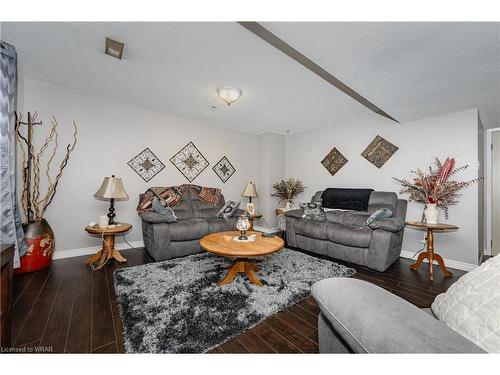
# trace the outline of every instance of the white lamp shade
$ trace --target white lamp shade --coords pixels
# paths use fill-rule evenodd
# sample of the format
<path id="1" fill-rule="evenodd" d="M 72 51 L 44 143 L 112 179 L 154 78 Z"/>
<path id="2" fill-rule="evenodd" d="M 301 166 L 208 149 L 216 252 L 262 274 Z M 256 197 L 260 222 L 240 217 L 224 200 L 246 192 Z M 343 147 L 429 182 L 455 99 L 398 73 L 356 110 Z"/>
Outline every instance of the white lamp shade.
<path id="1" fill-rule="evenodd" d="M 258 197 L 255 184 L 252 182 L 248 182 L 242 194 L 243 197 Z"/>
<path id="2" fill-rule="evenodd" d="M 242 90 L 238 88 L 228 87 L 222 87 L 217 89 L 217 92 L 219 96 L 228 106 L 235 102 L 242 94 Z"/>
<path id="3" fill-rule="evenodd" d="M 93 195 L 97 199 L 104 200 L 108 200 L 113 199 L 118 201 L 121 200 L 125 200 L 129 199 L 129 197 L 123 186 L 122 179 L 113 176 L 111 177 L 105 177 L 103 182 L 99 190 Z"/>

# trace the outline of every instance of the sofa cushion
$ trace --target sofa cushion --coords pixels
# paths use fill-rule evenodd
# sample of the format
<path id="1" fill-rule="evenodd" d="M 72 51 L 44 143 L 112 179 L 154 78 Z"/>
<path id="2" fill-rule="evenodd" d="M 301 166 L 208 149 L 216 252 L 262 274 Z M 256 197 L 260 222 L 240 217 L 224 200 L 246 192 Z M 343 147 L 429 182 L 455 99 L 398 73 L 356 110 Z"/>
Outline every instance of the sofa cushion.
<path id="1" fill-rule="evenodd" d="M 206 219 L 206 220 L 208 224 L 208 229 L 209 233 L 213 233 L 227 231 L 236 230 L 235 226 L 236 224 L 236 218 L 223 219 L 219 218 L 209 218 L 211 219 Z"/>
<path id="2" fill-rule="evenodd" d="M 214 205 L 215 204 L 208 203 L 200 200 L 193 196 L 193 201 L 192 201 L 194 213 L 194 218 L 203 219 L 214 218 L 225 203 L 222 194 L 218 203 Z"/>
<path id="3" fill-rule="evenodd" d="M 389 218 L 387 219 L 374 221 L 372 222 L 368 225 L 371 229 L 375 230 L 376 229 L 381 229 L 386 230 L 392 232 L 398 232 L 402 230 L 405 226 L 405 222 L 402 220 L 398 218 Z"/>
<path id="4" fill-rule="evenodd" d="M 169 224 L 170 238 L 171 241 L 182 241 L 199 239 L 208 234 L 208 225 L 207 220 L 199 219 L 191 219 L 187 220 L 181 220 L 174 223 Z"/>
<path id="5" fill-rule="evenodd" d="M 369 248 L 373 231 L 369 228 L 365 227 L 357 227 L 340 224 L 328 223 L 327 225 L 326 232 L 328 240 L 345 245 L 354 247 Z"/>
<path id="6" fill-rule="evenodd" d="M 370 214 L 363 212 L 350 211 L 345 213 L 344 219 L 343 223 L 347 225 L 356 226 L 365 226 L 367 220 L 370 216 Z"/>
<path id="7" fill-rule="evenodd" d="M 192 193 L 188 191 L 182 198 L 180 202 L 176 205 L 170 207 L 173 209 L 178 220 L 182 220 L 193 219 L 194 217 L 194 213 L 192 205 Z"/>
<path id="8" fill-rule="evenodd" d="M 296 220 L 294 224 L 294 229 L 296 234 L 317 239 L 327 240 L 326 229 L 327 223 L 325 222 L 312 221 L 300 220 Z"/>
<path id="9" fill-rule="evenodd" d="M 500 256 L 497 255 L 463 276 L 448 289 L 446 293 L 438 295 L 431 307 L 434 314 L 439 320 L 486 351 L 492 353 L 500 353 L 500 287 Z"/>
<path id="10" fill-rule="evenodd" d="M 351 212 L 350 211 L 340 210 L 335 209 L 327 210 L 325 208 L 326 217 L 328 222 L 339 223 L 341 224 L 344 223 L 344 219 L 347 212 Z"/>

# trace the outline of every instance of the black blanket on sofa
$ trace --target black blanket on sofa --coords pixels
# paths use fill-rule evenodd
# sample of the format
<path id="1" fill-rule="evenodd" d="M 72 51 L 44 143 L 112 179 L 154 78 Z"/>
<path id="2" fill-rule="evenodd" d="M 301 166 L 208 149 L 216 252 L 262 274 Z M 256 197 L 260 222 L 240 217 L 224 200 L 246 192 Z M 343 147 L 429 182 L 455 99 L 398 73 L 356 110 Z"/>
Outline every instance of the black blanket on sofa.
<path id="1" fill-rule="evenodd" d="M 363 189 L 341 188 L 327 188 L 322 195 L 322 205 L 324 208 L 339 209 L 362 211 L 367 211 L 369 199 L 371 193 L 374 189 Z"/>

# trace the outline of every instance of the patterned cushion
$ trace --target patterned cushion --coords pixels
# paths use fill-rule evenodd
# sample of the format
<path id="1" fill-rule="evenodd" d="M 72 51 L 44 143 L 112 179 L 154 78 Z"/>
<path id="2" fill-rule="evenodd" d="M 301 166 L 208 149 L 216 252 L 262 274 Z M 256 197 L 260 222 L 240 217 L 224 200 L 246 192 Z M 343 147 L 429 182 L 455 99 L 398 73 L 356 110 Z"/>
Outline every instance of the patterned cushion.
<path id="1" fill-rule="evenodd" d="M 378 209 L 372 214 L 370 215 L 366 221 L 366 225 L 370 225 L 371 223 L 375 221 L 379 221 L 392 217 L 392 211 L 386 208 L 380 208 L 382 209 Z"/>
<path id="2" fill-rule="evenodd" d="M 434 314 L 438 319 L 457 332 L 486 351 L 492 353 L 500 353 L 500 287 L 500 256 L 497 255 L 463 276 L 448 289 L 446 293 L 438 295 L 431 307 Z"/>
<path id="3" fill-rule="evenodd" d="M 302 218 L 306 220 L 319 221 L 326 221 L 327 217 L 322 207 L 322 206 L 321 202 L 310 202 L 308 203 L 302 203 L 301 202 L 300 207 L 302 211 Z"/>
<path id="4" fill-rule="evenodd" d="M 227 219 L 233 216 L 233 215 L 238 209 L 240 205 L 240 202 L 228 201 L 227 201 L 224 206 L 220 209 L 216 216 L 216 217 L 220 218 Z"/>
<path id="5" fill-rule="evenodd" d="M 177 218 L 173 210 L 173 209 L 168 206 L 163 204 L 159 199 L 155 197 L 152 201 L 152 208 L 153 212 L 155 212 L 164 216 L 165 216 L 167 224 L 168 223 L 177 221 Z"/>

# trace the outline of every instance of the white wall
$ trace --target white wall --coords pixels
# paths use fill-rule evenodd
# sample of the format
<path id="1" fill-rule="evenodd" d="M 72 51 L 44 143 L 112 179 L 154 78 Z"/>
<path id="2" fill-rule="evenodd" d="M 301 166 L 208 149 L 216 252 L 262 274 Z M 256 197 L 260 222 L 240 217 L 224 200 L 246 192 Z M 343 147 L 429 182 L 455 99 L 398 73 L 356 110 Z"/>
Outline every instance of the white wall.
<path id="1" fill-rule="evenodd" d="M 260 221 L 258 224 L 261 226 L 266 226 L 266 224 L 273 228 L 276 227 L 276 221 L 275 210 L 279 202 L 278 198 L 270 197 L 273 192 L 272 185 L 282 179 L 284 174 L 285 163 L 284 159 L 285 153 L 285 141 L 284 136 L 270 133 L 265 133 L 258 136 L 258 153 L 257 157 L 258 163 L 258 181 L 257 188 L 260 199 L 257 209 L 263 214 L 264 222 Z"/>
<path id="2" fill-rule="evenodd" d="M 363 187 L 387 191 L 398 191 L 398 187 L 390 177 L 410 177 L 409 171 L 418 167 L 424 168 L 432 163 L 435 155 L 441 159 L 451 155 L 456 158 L 458 165 L 470 164 L 470 168 L 458 177 L 466 180 L 476 178 L 478 174 L 478 115 L 476 109 L 404 124 L 397 124 L 376 115 L 339 124 L 319 128 L 286 137 L 285 150 L 285 175 L 302 179 L 307 189 L 299 200 L 308 201 L 315 191 L 331 187 Z M 459 225 L 460 229 L 457 233 L 440 234 L 436 235 L 436 250 L 445 258 L 476 265 L 478 261 L 478 185 L 465 190 L 459 204 L 450 208 L 448 222 Z M 360 155 L 364 149 L 376 135 L 380 135 L 400 148 L 382 168 L 378 169 Z M 350 161 L 332 177 L 320 163 L 323 158 L 334 146 Z M 416 242 L 423 239 L 424 233 L 406 229 L 403 250 L 412 251 L 421 246 Z M 409 202 L 407 220 L 420 220 L 423 206 Z M 440 214 L 440 220 L 445 221 L 444 214 Z"/>
<path id="3" fill-rule="evenodd" d="M 104 177 L 113 174 L 122 178 L 131 200 L 116 203 L 117 220 L 133 224 L 133 229 L 127 237 L 129 241 L 142 240 L 140 221 L 135 209 L 138 196 L 149 187 L 175 185 L 188 182 L 168 159 L 191 140 L 211 164 L 194 180 L 194 184 L 221 188 L 226 199 L 242 200 L 241 194 L 247 181 L 256 181 L 257 173 L 256 153 L 257 147 L 257 136 L 242 133 L 174 117 L 148 109 L 126 105 L 103 98 L 89 96 L 70 90 L 54 87 L 28 80 L 20 80 L 19 109 L 23 111 L 37 111 L 44 124 L 40 131 L 36 130 L 36 139 L 46 135 L 49 129 L 51 112 L 55 115 L 59 123 L 60 151 L 57 166 L 62 156 L 62 149 L 70 142 L 72 119 L 76 120 L 79 126 L 78 143 L 59 184 L 57 193 L 45 216 L 53 228 L 56 236 L 56 251 L 100 245 L 100 239 L 91 237 L 84 232 L 84 226 L 90 221 L 97 221 L 98 215 L 107 213 L 108 203 L 93 198 Z M 167 167 L 146 184 L 126 163 L 146 147 L 150 148 Z M 236 169 L 235 173 L 224 185 L 211 168 L 225 154 Z"/>

